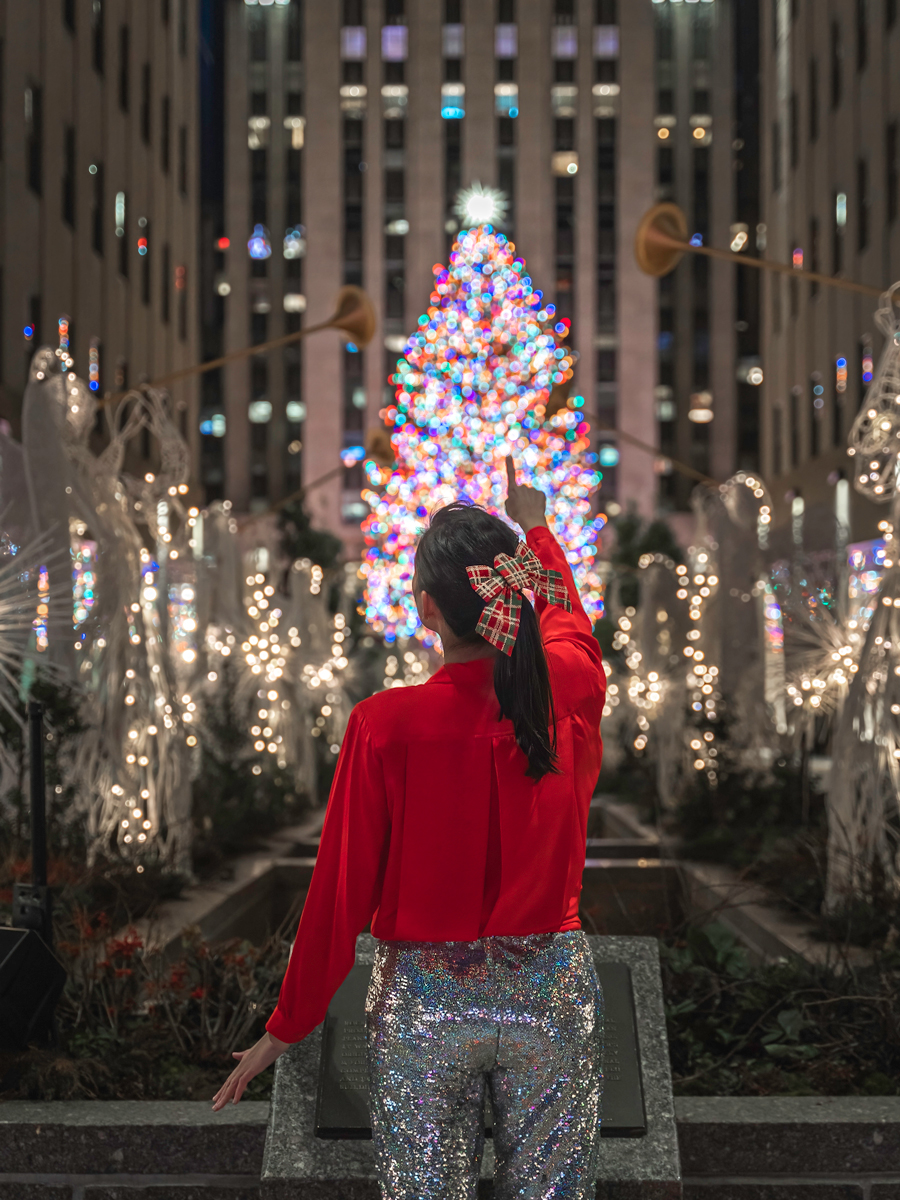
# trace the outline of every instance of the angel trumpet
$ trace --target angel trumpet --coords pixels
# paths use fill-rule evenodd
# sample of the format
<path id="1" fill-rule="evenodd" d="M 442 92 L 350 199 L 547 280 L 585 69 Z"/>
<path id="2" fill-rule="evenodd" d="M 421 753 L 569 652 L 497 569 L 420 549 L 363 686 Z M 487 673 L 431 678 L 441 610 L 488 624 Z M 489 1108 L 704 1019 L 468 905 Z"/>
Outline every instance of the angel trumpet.
<path id="1" fill-rule="evenodd" d="M 363 289 L 353 285 L 346 285 L 340 289 L 335 302 L 335 311 L 328 320 L 270 341 L 236 350 L 215 359 L 172 372 L 140 386 L 150 388 L 163 388 L 183 379 L 199 375 L 236 361 L 257 355 L 292 344 L 311 334 L 327 329 L 336 329 L 347 335 L 360 350 L 368 345 L 375 333 L 376 317 L 372 302 Z M 129 393 L 122 391 L 106 397 L 98 402 L 100 406 L 116 402 Z"/>

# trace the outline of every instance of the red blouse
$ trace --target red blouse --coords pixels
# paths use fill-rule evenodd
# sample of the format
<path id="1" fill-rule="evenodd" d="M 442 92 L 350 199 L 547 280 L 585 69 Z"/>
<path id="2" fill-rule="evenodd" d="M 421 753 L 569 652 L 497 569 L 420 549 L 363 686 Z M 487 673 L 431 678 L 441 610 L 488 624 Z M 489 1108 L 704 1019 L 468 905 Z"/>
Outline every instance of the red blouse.
<path id="1" fill-rule="evenodd" d="M 559 772 L 536 782 L 525 775 L 526 758 L 515 742 L 511 721 L 499 720 L 491 657 L 442 667 L 425 685 L 380 692 L 354 707 L 340 753 L 315 868 L 277 1006 L 266 1028 L 286 1043 L 302 1040 L 323 1020 L 329 1002 L 354 963 L 356 937 L 371 922 L 373 936 L 386 941 L 471 941 L 489 935 L 520 935 L 580 928 L 578 906 L 585 855 L 589 804 L 601 765 L 600 719 L 607 685 L 600 652 L 561 548 L 546 528 L 533 529 L 526 539 L 545 567 L 562 572 L 574 607 L 571 614 L 538 598 L 537 605 L 554 695 Z"/>

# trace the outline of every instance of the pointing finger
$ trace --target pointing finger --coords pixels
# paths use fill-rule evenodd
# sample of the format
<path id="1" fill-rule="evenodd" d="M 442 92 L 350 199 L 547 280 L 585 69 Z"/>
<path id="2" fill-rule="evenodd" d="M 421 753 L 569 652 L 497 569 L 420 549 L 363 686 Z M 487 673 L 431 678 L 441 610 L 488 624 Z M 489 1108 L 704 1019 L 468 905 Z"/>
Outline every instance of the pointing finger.
<path id="1" fill-rule="evenodd" d="M 514 460 L 512 455 L 506 456 L 506 466 L 508 485 L 508 491 L 511 492 L 517 486 L 516 481 Z"/>

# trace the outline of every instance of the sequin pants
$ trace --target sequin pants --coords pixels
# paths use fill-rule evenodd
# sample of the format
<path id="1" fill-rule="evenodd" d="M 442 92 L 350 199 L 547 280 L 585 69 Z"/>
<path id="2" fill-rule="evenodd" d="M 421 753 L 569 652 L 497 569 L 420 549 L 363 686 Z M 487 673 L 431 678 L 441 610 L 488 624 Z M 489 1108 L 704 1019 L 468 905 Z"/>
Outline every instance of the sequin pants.
<path id="1" fill-rule="evenodd" d="M 371 1120 L 378 1172 L 384 1198 L 403 1200 L 475 1200 L 484 1143 L 484 1095 L 488 1088 L 492 1107 L 495 1156 L 494 1194 L 497 1200 L 526 1197 L 543 1200 L 586 1200 L 594 1195 L 600 1128 L 603 999 L 586 936 L 579 931 L 512 937 L 487 937 L 471 943 L 378 942 L 367 1005 Z"/>

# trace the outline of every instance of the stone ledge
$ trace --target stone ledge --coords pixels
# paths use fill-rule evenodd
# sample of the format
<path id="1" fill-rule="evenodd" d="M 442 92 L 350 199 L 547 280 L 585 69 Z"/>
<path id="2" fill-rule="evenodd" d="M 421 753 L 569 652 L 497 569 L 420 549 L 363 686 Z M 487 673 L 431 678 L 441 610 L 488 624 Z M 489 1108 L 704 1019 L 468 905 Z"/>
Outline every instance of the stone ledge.
<path id="1" fill-rule="evenodd" d="M 864 1184 L 856 1182 L 842 1182 L 809 1180 L 789 1181 L 773 1181 L 711 1180 L 707 1182 L 685 1180 L 682 1200 L 869 1200 Z M 890 1200 L 887 1196 L 878 1200 Z"/>
<path id="2" fill-rule="evenodd" d="M 0 1143 L 3 1147 L 2 1167 L 5 1174 L 34 1175 L 62 1174 L 117 1175 L 193 1174 L 258 1176 L 262 1162 L 269 1103 L 246 1101 L 215 1114 L 206 1101 L 36 1102 L 12 1101 L 0 1104 Z"/>
<path id="3" fill-rule="evenodd" d="M 803 1175 L 836 1176 L 890 1175 L 900 1173 L 900 1097 L 679 1097 L 675 1104 L 682 1169 L 685 1176 L 746 1177 L 783 1175 L 793 1178 Z"/>

